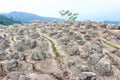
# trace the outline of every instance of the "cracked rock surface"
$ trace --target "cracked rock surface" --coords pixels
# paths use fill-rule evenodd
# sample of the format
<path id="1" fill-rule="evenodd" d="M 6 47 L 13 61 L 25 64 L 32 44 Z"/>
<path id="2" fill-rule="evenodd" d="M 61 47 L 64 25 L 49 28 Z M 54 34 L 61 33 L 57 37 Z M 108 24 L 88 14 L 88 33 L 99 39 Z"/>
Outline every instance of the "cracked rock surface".
<path id="1" fill-rule="evenodd" d="M 69 21 L 61 22 L 49 22 L 35 21 L 28 24 L 16 24 L 9 26 L 0 26 L 0 80 L 120 80 L 120 29 L 119 25 L 106 24 L 103 22 L 94 22 L 90 21 L 78 22 L 67 22 Z"/>

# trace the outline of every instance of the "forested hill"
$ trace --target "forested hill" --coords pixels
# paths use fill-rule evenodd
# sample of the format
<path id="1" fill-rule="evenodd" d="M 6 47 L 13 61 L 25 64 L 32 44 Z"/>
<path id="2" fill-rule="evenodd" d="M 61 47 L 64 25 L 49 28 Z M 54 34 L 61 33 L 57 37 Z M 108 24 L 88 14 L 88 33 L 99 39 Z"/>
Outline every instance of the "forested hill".
<path id="1" fill-rule="evenodd" d="M 37 20 L 41 20 L 46 22 L 57 21 L 63 21 L 63 20 L 59 18 L 49 17 L 40 16 L 38 15 L 26 12 L 20 12 L 12 11 L 14 12 L 6 13 L 2 14 L 2 13 L 0 14 L 5 15 L 10 18 L 11 17 L 14 19 L 12 20 L 19 21 L 22 23 L 27 23 Z"/>
<path id="2" fill-rule="evenodd" d="M 11 25 L 15 23 L 21 23 L 21 22 L 13 20 L 11 16 L 11 18 L 8 18 L 8 17 L 4 15 L 0 15 L 0 25 Z"/>

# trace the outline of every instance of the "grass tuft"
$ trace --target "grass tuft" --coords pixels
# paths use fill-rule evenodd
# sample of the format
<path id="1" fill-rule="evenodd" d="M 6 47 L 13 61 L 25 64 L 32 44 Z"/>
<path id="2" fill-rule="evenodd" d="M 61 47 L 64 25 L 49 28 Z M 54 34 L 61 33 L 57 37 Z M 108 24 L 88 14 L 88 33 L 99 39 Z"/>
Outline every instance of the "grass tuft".
<path id="1" fill-rule="evenodd" d="M 104 43 L 111 47 L 118 49 L 120 49 L 120 48 L 115 45 L 114 45 L 110 43 L 108 43 L 108 42 L 103 40 Z"/>
<path id="2" fill-rule="evenodd" d="M 60 58 L 59 51 L 58 53 L 56 46 L 55 48 L 55 43 L 50 39 L 44 36 L 43 37 L 50 41 L 51 45 L 51 47 L 58 60 L 60 63 Z"/>

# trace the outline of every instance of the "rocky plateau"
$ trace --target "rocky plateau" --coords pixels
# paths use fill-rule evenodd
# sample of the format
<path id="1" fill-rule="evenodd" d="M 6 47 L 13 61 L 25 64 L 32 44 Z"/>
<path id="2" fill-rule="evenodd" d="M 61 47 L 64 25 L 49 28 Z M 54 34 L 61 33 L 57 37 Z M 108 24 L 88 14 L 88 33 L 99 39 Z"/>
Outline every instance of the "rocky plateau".
<path id="1" fill-rule="evenodd" d="M 110 24 L 106 24 L 103 22 L 94 22 L 90 21 L 76 22 L 71 22 L 67 21 L 63 22 L 55 22 L 57 21 L 51 22 L 35 21 L 28 24 L 16 24 L 8 26 L 0 26 L 0 80 L 120 80 L 120 24 L 116 25 Z"/>

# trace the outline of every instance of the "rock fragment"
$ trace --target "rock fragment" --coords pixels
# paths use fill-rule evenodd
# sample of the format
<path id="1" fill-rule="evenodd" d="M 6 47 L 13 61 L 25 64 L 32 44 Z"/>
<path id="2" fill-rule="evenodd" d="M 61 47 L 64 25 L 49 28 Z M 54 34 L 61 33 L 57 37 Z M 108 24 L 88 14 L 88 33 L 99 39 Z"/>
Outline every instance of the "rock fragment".
<path id="1" fill-rule="evenodd" d="M 45 53 L 41 52 L 37 52 L 32 54 L 32 59 L 35 60 L 42 60 L 46 58 L 46 57 Z"/>
<path id="2" fill-rule="evenodd" d="M 96 66 L 96 68 L 99 72 L 101 75 L 106 76 L 110 76 L 112 73 L 112 66 L 110 60 L 105 57 L 101 59 Z"/>

